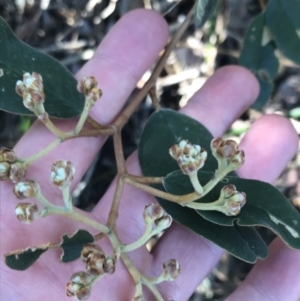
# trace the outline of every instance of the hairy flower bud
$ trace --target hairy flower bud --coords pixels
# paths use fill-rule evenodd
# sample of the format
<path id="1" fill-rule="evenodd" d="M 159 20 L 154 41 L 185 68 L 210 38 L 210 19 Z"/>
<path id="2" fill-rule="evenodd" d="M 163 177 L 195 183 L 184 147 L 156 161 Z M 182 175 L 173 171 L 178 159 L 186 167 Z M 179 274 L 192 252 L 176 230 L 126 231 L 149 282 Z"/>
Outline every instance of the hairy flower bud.
<path id="1" fill-rule="evenodd" d="M 235 170 L 242 166 L 243 162 L 244 164 L 245 156 L 244 151 L 238 149 L 238 144 L 233 140 L 224 140 L 221 138 L 216 138 L 211 141 L 211 149 L 214 156 L 215 156 L 218 161 L 219 165 L 219 167 L 223 164 L 232 166 L 232 170 Z"/>
<path id="2" fill-rule="evenodd" d="M 82 250 L 81 255 L 81 259 L 83 262 L 87 262 L 94 254 L 98 253 L 104 255 L 105 255 L 102 249 L 99 245 L 91 243 L 87 243 Z"/>
<path id="3" fill-rule="evenodd" d="M 36 181 L 32 180 L 26 180 L 24 181 L 19 182 L 14 186 L 14 190 L 13 191 L 15 195 L 18 199 L 22 199 L 35 197 L 40 190 L 39 184 Z"/>
<path id="4" fill-rule="evenodd" d="M 23 81 L 18 80 L 16 84 L 16 88 L 15 89 L 17 94 L 23 97 L 23 103 L 26 108 L 32 111 L 37 111 L 41 115 L 44 111 L 43 102 L 44 104 L 45 98 L 43 83 L 43 80 L 40 74 L 33 72 L 31 76 L 30 73 L 24 73 L 23 77 Z"/>
<path id="5" fill-rule="evenodd" d="M 147 221 L 152 222 L 163 217 L 165 213 L 165 212 L 162 207 L 158 204 L 150 204 L 146 206 L 143 213 L 144 220 L 147 222 Z"/>
<path id="6" fill-rule="evenodd" d="M 19 221 L 20 221 L 24 223 L 29 224 L 35 219 L 39 217 L 39 213 L 40 213 L 38 206 L 35 204 L 25 203 L 21 203 L 17 205 L 15 209 L 15 213 Z"/>
<path id="7" fill-rule="evenodd" d="M 10 170 L 10 164 L 6 162 L 0 162 L 0 181 L 4 181 L 8 179 L 9 178 Z"/>
<path id="8" fill-rule="evenodd" d="M 69 185 L 73 178 L 73 176 L 75 172 L 75 168 L 71 162 L 69 161 L 63 160 L 59 160 L 52 165 L 51 170 L 51 180 L 53 184 L 61 188 L 62 188 Z"/>
<path id="9" fill-rule="evenodd" d="M 104 268 L 104 263 L 106 258 L 104 254 L 98 253 L 94 253 L 88 258 L 87 262 L 86 269 L 89 273 L 93 275 L 97 275 L 97 276 L 105 273 Z"/>
<path id="10" fill-rule="evenodd" d="M 78 272 L 73 275 L 68 283 L 66 287 L 66 292 L 67 296 L 71 296 L 76 298 L 78 300 L 87 300 L 90 295 L 91 291 L 91 287 L 90 284 L 93 280 L 93 276 L 86 272 L 81 271 L 83 272 Z"/>
<path id="11" fill-rule="evenodd" d="M 156 226 L 161 230 L 164 230 L 171 226 L 172 222 L 172 217 L 170 215 L 166 214 L 163 217 L 155 221 Z"/>
<path id="12" fill-rule="evenodd" d="M 90 92 L 91 92 L 93 88 L 97 88 L 98 82 L 95 77 L 91 76 L 87 77 L 83 77 L 79 82 L 78 80 L 77 89 L 78 91 L 86 96 L 88 96 Z"/>
<path id="13" fill-rule="evenodd" d="M 114 258 L 110 257 L 106 257 L 106 258 L 103 265 L 104 269 L 104 272 L 108 274 L 113 274 L 115 271 L 115 262 Z"/>
<path id="14" fill-rule="evenodd" d="M 1 148 L 0 151 L 0 162 L 3 162 L 12 163 L 16 162 L 17 158 L 17 157 L 14 152 L 14 151 L 11 150 L 7 148 Z"/>
<path id="15" fill-rule="evenodd" d="M 10 172 L 9 176 L 12 182 L 15 183 L 19 182 L 19 181 L 23 180 L 26 174 L 26 170 L 21 162 L 16 162 L 10 166 Z"/>
<path id="16" fill-rule="evenodd" d="M 171 259 L 163 263 L 163 275 L 166 281 L 167 280 L 172 281 L 176 279 L 180 273 L 181 269 L 181 268 L 178 261 L 174 259 Z"/>
<path id="17" fill-rule="evenodd" d="M 169 152 L 173 159 L 175 159 L 184 174 L 189 175 L 196 173 L 200 168 L 202 168 L 207 158 L 207 153 L 204 149 L 199 146 L 201 145 L 195 145 L 191 144 L 188 140 L 183 140 L 177 145 L 172 146 L 169 150 Z"/>
<path id="18" fill-rule="evenodd" d="M 231 185 L 224 186 L 221 191 L 220 197 L 219 199 L 224 201 L 224 203 L 222 207 L 222 212 L 229 216 L 235 216 L 239 214 L 242 207 L 245 205 L 246 201 L 246 193 L 237 191 L 235 186 L 231 184 Z"/>

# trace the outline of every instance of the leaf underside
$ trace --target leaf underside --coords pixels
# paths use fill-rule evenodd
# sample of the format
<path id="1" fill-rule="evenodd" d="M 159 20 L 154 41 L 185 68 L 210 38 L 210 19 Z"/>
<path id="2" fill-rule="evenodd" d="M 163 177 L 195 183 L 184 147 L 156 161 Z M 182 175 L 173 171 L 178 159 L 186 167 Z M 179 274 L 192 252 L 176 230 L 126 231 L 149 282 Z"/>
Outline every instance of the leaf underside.
<path id="1" fill-rule="evenodd" d="M 81 252 L 85 244 L 94 242 L 94 236 L 87 231 L 85 230 L 77 230 L 75 234 L 71 236 L 63 235 L 61 245 L 62 250 L 63 248 L 63 252 L 61 256 L 61 261 L 66 262 L 70 262 L 75 260 L 79 258 L 81 254 Z"/>

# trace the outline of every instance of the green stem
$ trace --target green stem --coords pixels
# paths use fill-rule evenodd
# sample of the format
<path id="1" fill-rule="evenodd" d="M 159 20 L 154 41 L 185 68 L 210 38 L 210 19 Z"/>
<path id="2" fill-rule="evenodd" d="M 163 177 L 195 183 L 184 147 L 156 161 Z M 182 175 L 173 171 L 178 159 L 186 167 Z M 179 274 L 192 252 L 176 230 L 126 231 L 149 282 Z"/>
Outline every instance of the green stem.
<path id="1" fill-rule="evenodd" d="M 203 188 L 200 183 L 199 181 L 197 172 L 194 173 L 189 175 L 190 180 L 196 192 L 200 194 L 201 196 L 203 193 Z"/>
<path id="2" fill-rule="evenodd" d="M 68 185 L 62 188 L 62 194 L 64 202 L 66 208 L 71 211 L 73 206 L 72 202 L 72 198 L 70 194 L 70 186 Z"/>
<path id="3" fill-rule="evenodd" d="M 79 120 L 74 130 L 74 134 L 77 135 L 81 130 L 82 129 L 85 122 L 88 117 L 90 110 L 92 106 L 91 101 L 86 100 L 85 103 L 85 105 Z"/>
<path id="4" fill-rule="evenodd" d="M 146 223 L 146 227 L 144 233 L 138 240 L 133 243 L 126 245 L 121 246 L 121 251 L 124 252 L 129 252 L 134 250 L 142 246 L 153 236 L 152 232 L 152 222 L 150 223 Z"/>
<path id="5" fill-rule="evenodd" d="M 32 156 L 22 160 L 20 160 L 25 166 L 27 168 L 34 162 L 39 159 L 41 158 L 50 152 L 57 146 L 62 142 L 62 139 L 58 137 L 59 138 L 57 138 L 45 148 L 41 151 Z"/>

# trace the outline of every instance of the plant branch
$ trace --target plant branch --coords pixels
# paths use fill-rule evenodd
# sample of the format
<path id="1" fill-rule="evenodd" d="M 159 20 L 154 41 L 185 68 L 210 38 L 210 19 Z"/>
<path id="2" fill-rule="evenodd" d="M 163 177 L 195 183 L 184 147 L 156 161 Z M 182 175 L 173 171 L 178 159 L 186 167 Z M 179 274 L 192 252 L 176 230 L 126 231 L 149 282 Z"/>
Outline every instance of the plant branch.
<path id="1" fill-rule="evenodd" d="M 149 177 L 139 176 L 128 174 L 125 175 L 125 176 L 136 182 L 147 184 L 154 184 L 154 183 L 158 184 L 162 184 L 164 178 L 162 177 Z"/>
<path id="2" fill-rule="evenodd" d="M 114 123 L 114 124 L 120 131 L 123 127 L 127 122 L 129 118 L 140 103 L 148 93 L 150 89 L 154 86 L 158 77 L 163 69 L 166 62 L 170 54 L 186 30 L 190 23 L 193 18 L 196 5 L 196 3 L 188 14 L 186 18 L 177 31 L 174 35 L 172 39 L 166 47 L 164 53 L 158 61 L 150 77 L 143 87 L 134 98 L 132 101 L 119 116 Z"/>

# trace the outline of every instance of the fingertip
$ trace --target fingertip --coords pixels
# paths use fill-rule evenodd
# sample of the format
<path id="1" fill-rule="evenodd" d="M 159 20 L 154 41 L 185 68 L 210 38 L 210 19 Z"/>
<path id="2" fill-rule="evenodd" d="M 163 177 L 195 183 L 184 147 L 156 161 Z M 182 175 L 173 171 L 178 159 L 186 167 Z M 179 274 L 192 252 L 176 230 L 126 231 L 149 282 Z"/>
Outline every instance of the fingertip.
<path id="1" fill-rule="evenodd" d="M 208 79 L 204 86 L 198 90 L 188 103 L 182 110 L 182 112 L 199 121 L 205 125 L 215 137 L 223 134 L 225 130 L 229 128 L 233 121 L 241 115 L 255 100 L 259 92 L 259 86 L 257 81 L 251 72 L 244 68 L 239 66 L 227 66 L 219 69 L 214 73 L 212 77 Z"/>
<path id="2" fill-rule="evenodd" d="M 252 178 L 269 182 L 275 181 L 285 166 L 293 157 L 297 151 L 299 140 L 297 132 L 290 121 L 284 117 L 277 115 L 265 115 L 256 121 L 252 126 L 241 142 L 240 148 L 245 150 L 246 159 L 244 165 L 238 172 L 241 177 Z"/>

